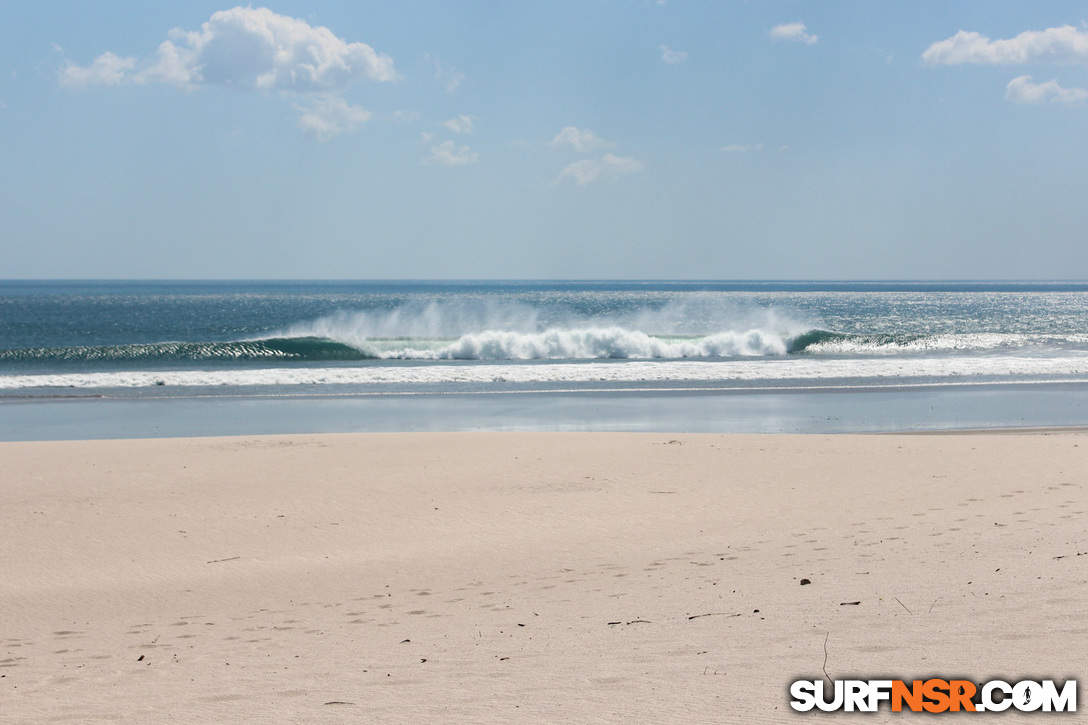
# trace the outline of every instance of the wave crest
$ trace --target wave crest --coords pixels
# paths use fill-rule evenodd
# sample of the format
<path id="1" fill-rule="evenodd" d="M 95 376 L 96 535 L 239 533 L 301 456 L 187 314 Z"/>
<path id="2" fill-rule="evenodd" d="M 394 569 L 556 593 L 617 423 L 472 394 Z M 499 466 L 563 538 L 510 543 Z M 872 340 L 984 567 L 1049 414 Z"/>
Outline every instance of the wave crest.
<path id="1" fill-rule="evenodd" d="M 740 332 L 725 332 L 698 338 L 687 339 L 660 337 L 619 327 L 598 328 L 552 329 L 537 333 L 522 333 L 513 331 L 491 330 L 463 335 L 450 344 L 435 348 L 406 347 L 377 353 L 377 357 L 399 359 L 503 360 L 574 359 L 691 358 L 778 355 L 788 352 L 788 345 L 784 336 L 756 329 Z"/>
<path id="2" fill-rule="evenodd" d="M 707 358 L 779 355 L 789 352 L 791 338 L 812 329 L 771 308 L 743 309 L 712 298 L 695 297 L 681 304 L 670 303 L 657 308 L 639 307 L 635 309 L 587 308 L 575 309 L 559 304 L 536 307 L 508 301 L 500 303 L 483 299 L 405 304 L 385 310 L 345 311 L 292 326 L 281 334 L 286 337 L 303 336 L 332 340 L 352 347 L 366 355 L 384 359 L 449 360 L 547 360 Z"/>

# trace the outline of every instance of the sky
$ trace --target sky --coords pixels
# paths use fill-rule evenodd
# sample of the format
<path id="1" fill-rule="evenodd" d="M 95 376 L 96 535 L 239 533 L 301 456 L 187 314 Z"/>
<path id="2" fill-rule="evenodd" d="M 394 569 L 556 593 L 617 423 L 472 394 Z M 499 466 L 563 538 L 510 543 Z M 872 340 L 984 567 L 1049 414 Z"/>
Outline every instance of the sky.
<path id="1" fill-rule="evenodd" d="M 167 3 L 70 0 L 0 1 L 0 278 L 185 279 L 1088 279 L 1088 5 L 984 0 L 894 3 L 878 1 L 578 0 L 569 2 L 290 0 L 243 6 L 201 0 Z"/>

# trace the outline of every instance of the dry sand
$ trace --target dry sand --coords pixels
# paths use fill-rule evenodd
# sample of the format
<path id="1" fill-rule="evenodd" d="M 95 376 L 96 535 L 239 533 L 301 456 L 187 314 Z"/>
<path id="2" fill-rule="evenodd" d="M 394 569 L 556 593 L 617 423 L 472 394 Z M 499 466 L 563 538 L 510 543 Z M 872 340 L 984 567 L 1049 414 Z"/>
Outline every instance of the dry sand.
<path id="1" fill-rule="evenodd" d="M 775 722 L 798 718 L 788 707 L 787 683 L 798 677 L 961 675 L 971 679 L 1088 676 L 1088 434 L 1060 431 L 1052 434 L 924 436 L 762 436 L 591 434 L 386 434 L 0 444 L 0 722 L 54 722 Z M 886 714 L 840 716 L 872 722 L 907 719 Z"/>

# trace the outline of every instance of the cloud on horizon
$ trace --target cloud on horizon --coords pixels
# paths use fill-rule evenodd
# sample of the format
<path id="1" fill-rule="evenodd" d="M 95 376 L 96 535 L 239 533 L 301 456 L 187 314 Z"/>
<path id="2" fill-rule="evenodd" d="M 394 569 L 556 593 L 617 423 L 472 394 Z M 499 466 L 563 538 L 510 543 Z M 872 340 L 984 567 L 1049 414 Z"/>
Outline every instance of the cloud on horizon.
<path id="1" fill-rule="evenodd" d="M 438 145 L 431 148 L 431 155 L 424 160 L 424 164 L 432 164 L 450 166 L 461 166 L 476 163 L 479 157 L 478 153 L 471 151 L 468 146 L 457 146 L 454 141 L 447 140 Z"/>
<path id="2" fill-rule="evenodd" d="M 90 85 L 98 85 L 115 86 L 130 81 L 137 62 L 135 58 L 122 58 L 107 50 L 87 66 L 78 66 L 70 62 L 59 72 L 59 81 L 62 86 L 67 87 L 81 88 Z"/>
<path id="3" fill-rule="evenodd" d="M 435 70 L 435 80 L 441 84 L 447 94 L 452 94 L 456 92 L 466 80 L 466 76 L 459 70 L 442 62 L 439 58 L 432 58 Z M 426 57 L 430 60 L 430 55 Z"/>
<path id="4" fill-rule="evenodd" d="M 806 25 L 800 22 L 777 25 L 769 31 L 770 37 L 775 40 L 781 40 L 795 42 L 801 42 L 810 45 L 814 44 L 818 42 L 818 36 L 808 33 Z"/>
<path id="5" fill-rule="evenodd" d="M 442 125 L 454 133 L 463 134 L 472 134 L 474 127 L 474 117 L 462 114 L 456 118 L 445 121 Z"/>
<path id="6" fill-rule="evenodd" d="M 614 143 L 601 138 L 589 130 L 569 126 L 564 128 L 548 144 L 551 149 L 560 149 L 569 148 L 579 153 L 587 153 L 599 148 L 616 146 Z"/>
<path id="7" fill-rule="evenodd" d="M 689 56 L 687 52 L 673 50 L 665 45 L 661 45 L 659 48 L 661 52 L 663 61 L 667 64 L 673 65 L 685 62 Z"/>
<path id="8" fill-rule="evenodd" d="M 372 114 L 361 107 L 349 105 L 342 97 L 332 94 L 316 97 L 310 107 L 294 106 L 300 113 L 297 125 L 303 131 L 321 141 L 326 141 L 339 134 L 351 131 L 371 118 Z"/>
<path id="9" fill-rule="evenodd" d="M 69 62 L 59 73 L 59 82 L 66 87 L 84 87 L 97 84 L 112 85 L 128 82 L 140 84 L 156 82 L 170 83 L 183 87 L 216 84 L 251 90 L 284 90 L 305 93 L 343 88 L 358 80 L 392 81 L 397 78 L 392 59 L 361 42 L 347 42 L 321 26 L 313 27 L 303 20 L 278 14 L 266 8 L 238 7 L 214 13 L 199 31 L 172 30 L 153 56 L 140 62 L 134 57 L 121 58 L 108 50 L 86 67 Z"/>
<path id="10" fill-rule="evenodd" d="M 567 179 L 571 179 L 580 187 L 599 180 L 609 180 L 614 181 L 623 176 L 644 170 L 644 164 L 632 158 L 621 157 L 606 153 L 601 159 L 585 159 L 571 164 L 565 167 L 553 183 L 558 184 Z"/>
<path id="11" fill-rule="evenodd" d="M 931 44 L 922 55 L 923 62 L 932 65 L 988 64 L 992 65 L 1036 63 L 1072 64 L 1088 62 L 1088 33 L 1068 25 L 1038 31 L 1026 31 L 1010 39 L 993 40 L 976 32 L 960 31 L 950 38 Z"/>
<path id="12" fill-rule="evenodd" d="M 266 8 L 239 7 L 214 13 L 196 32 L 173 28 L 154 54 L 141 60 L 106 51 L 85 66 L 69 62 L 57 74 L 61 87 L 80 89 L 98 85 L 168 83 L 187 90 L 214 84 L 248 91 L 279 91 L 300 94 L 319 94 L 307 108 L 296 106 L 301 112 L 298 127 L 322 140 L 353 129 L 370 118 L 370 113 L 357 106 L 351 106 L 334 94 L 359 80 L 392 81 L 398 78 L 392 58 L 360 42 L 346 42 L 324 26 L 312 26 L 304 20 L 278 14 Z"/>
<path id="13" fill-rule="evenodd" d="M 1088 99 L 1088 90 L 1077 88 L 1062 88 L 1055 79 L 1039 84 L 1033 83 L 1030 75 L 1024 75 L 1013 79 L 1007 86 L 1005 98 L 1012 102 L 1020 104 L 1029 104 L 1056 103 L 1071 106 L 1084 104 Z"/>
<path id="14" fill-rule="evenodd" d="M 960 30 L 954 36 L 931 44 L 921 56 L 925 63 L 932 66 L 975 64 L 981 65 L 1046 64 L 1070 65 L 1088 63 L 1088 33 L 1069 24 L 1040 31 L 1025 31 L 1010 39 L 993 40 L 979 33 Z M 1046 103 L 1074 106 L 1084 104 L 1088 99 L 1088 91 L 1078 88 L 1062 88 L 1056 79 L 1036 84 L 1030 75 L 1019 75 L 1006 85 L 1005 99 L 1013 103 L 1038 105 Z"/>

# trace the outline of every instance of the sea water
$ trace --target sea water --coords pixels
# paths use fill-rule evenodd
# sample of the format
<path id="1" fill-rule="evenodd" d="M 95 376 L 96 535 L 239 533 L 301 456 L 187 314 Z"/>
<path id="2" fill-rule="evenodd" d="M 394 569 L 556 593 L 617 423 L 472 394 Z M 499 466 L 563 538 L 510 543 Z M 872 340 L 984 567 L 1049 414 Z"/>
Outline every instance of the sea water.
<path id="1" fill-rule="evenodd" d="M 1088 424 L 1088 283 L 690 282 L 101 282 L 0 281 L 0 439 L 356 430 L 606 430 L 833 431 Z"/>

